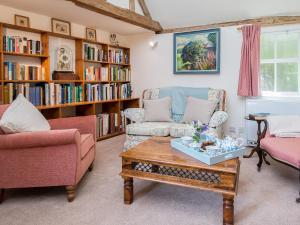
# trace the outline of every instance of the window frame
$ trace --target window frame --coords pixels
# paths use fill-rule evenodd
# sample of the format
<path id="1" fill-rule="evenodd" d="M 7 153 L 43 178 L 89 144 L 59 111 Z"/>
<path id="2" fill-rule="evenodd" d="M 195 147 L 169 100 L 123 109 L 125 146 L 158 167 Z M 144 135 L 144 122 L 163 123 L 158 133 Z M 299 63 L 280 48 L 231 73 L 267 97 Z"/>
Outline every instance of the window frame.
<path id="1" fill-rule="evenodd" d="M 260 66 L 263 64 L 273 64 L 274 66 L 274 90 L 276 91 L 263 91 L 261 87 L 261 92 L 262 96 L 271 97 L 300 97 L 300 30 L 288 30 L 286 31 L 282 31 L 262 32 L 261 36 L 262 35 L 276 35 L 292 33 L 297 33 L 298 35 L 298 57 L 296 58 L 284 58 L 278 59 L 277 56 L 277 47 L 278 43 L 276 39 L 274 42 L 274 58 L 272 59 L 262 59 L 260 55 Z M 298 65 L 298 92 L 278 92 L 277 89 L 277 85 L 278 73 L 277 75 L 278 69 L 278 63 L 297 63 Z M 261 78 L 262 76 L 260 72 L 260 74 L 260 81 L 261 83 Z"/>

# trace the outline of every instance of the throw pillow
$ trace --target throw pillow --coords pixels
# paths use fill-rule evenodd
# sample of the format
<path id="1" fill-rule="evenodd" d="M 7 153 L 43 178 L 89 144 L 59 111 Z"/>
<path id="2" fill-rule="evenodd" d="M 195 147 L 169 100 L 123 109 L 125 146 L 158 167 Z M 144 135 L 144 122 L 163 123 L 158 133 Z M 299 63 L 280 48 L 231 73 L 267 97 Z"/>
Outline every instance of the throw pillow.
<path id="1" fill-rule="evenodd" d="M 171 116 L 171 99 L 170 97 L 166 97 L 164 98 L 152 100 L 144 100 L 145 117 L 145 121 L 152 122 L 167 122 L 172 121 Z"/>
<path id="2" fill-rule="evenodd" d="M 48 122 L 40 112 L 20 93 L 18 96 L 7 109 L 4 113 L 0 121 L 0 127 L 4 133 L 8 134 L 13 133 L 27 132 L 34 131 L 46 131 L 50 130 L 50 126 Z"/>
<path id="3" fill-rule="evenodd" d="M 210 119 L 212 115 L 216 108 L 217 104 L 216 102 L 208 101 L 209 100 L 200 99 L 189 96 L 187 99 L 187 103 L 184 115 L 182 121 L 183 122 L 189 123 L 193 121 L 193 120 L 200 121 L 205 124 L 209 124 Z"/>

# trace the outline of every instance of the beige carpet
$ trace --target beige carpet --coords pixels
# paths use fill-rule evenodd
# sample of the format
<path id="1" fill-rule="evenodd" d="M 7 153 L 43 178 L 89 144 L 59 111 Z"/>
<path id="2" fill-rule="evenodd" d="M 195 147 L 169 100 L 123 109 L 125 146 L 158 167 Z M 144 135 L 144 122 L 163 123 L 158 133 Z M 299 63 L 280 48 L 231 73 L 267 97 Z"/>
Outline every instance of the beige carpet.
<path id="1" fill-rule="evenodd" d="M 135 180 L 135 202 L 129 206 L 123 205 L 123 180 L 117 175 L 120 171 L 120 160 L 119 156 L 125 136 L 120 136 L 97 144 L 97 158 L 93 172 L 87 174 L 80 184 L 77 197 L 73 203 L 67 203 L 64 188 L 46 188 L 11 190 L 7 194 L 6 200 L 0 207 L 0 225 L 75 225 L 79 224 L 88 225 L 208 225 L 222 224 L 222 195 L 197 190 L 143 181 Z M 256 170 L 257 157 L 250 159 L 242 159 L 239 189 L 239 193 L 235 201 L 235 218 L 236 224 L 245 225 L 300 225 L 300 204 L 294 203 L 298 192 L 298 172 L 272 161 L 270 166 L 264 165 L 260 174 Z"/>

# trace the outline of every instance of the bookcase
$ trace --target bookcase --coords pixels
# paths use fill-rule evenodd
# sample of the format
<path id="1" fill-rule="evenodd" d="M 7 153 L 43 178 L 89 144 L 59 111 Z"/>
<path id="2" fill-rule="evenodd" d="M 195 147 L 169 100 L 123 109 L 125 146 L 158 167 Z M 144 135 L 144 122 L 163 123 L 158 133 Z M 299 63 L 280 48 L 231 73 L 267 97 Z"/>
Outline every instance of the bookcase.
<path id="1" fill-rule="evenodd" d="M 97 139 L 101 140 L 115 136 L 124 133 L 126 122 L 123 112 L 126 108 L 139 107 L 139 98 L 131 98 L 130 55 L 130 49 L 126 47 L 116 46 L 104 43 L 92 41 L 72 36 L 67 36 L 32 28 L 27 28 L 5 23 L 0 23 L 0 104 L 9 104 L 16 97 L 18 93 L 23 93 L 41 112 L 48 119 L 60 118 L 74 116 L 97 115 Z M 78 76 L 78 80 L 53 80 L 51 73 L 51 65 L 55 59 L 51 56 L 50 51 L 52 51 L 50 44 L 52 38 L 70 41 L 74 44 L 75 52 L 73 52 L 75 64 L 74 66 L 75 72 Z"/>

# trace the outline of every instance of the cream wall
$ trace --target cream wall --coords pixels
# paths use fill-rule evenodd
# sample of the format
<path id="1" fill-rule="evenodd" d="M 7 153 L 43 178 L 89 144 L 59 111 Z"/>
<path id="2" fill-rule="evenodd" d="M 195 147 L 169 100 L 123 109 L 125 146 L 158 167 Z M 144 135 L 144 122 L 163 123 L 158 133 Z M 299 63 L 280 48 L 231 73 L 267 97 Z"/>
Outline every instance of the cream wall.
<path id="1" fill-rule="evenodd" d="M 0 22 L 9 23 L 14 24 L 14 14 L 18 14 L 22 15 L 27 16 L 30 18 L 30 26 L 33 28 L 49 31 L 51 31 L 51 18 L 43 15 L 25 11 L 5 6 L 1 5 L 0 6 Z M 87 28 L 83 25 L 73 23 L 70 20 L 71 24 L 71 28 L 72 36 L 83 38 L 85 37 L 85 28 Z M 98 29 L 97 30 L 97 40 L 101 42 L 108 43 L 109 43 L 109 37 L 110 33 L 109 32 Z M 124 36 L 118 35 L 118 39 L 120 44 L 126 46 L 127 40 L 128 39 Z"/>
<path id="2" fill-rule="evenodd" d="M 237 96 L 237 89 L 239 74 L 240 50 L 241 52 L 242 37 L 241 33 L 234 27 L 221 28 L 221 71 L 220 75 L 173 75 L 173 34 L 163 34 L 159 35 L 149 34 L 130 36 L 129 41 L 129 45 L 131 49 L 132 79 L 133 89 L 136 96 L 141 96 L 143 90 L 147 88 L 151 88 L 176 85 L 177 86 L 204 87 L 219 88 L 226 89 L 228 96 L 228 112 L 230 117 L 226 125 L 226 131 L 229 132 L 229 126 L 235 127 L 237 131 L 241 128 L 243 130 L 245 123 L 243 118 L 245 114 L 245 99 Z M 153 50 L 149 45 L 149 41 L 157 41 L 158 45 Z"/>

